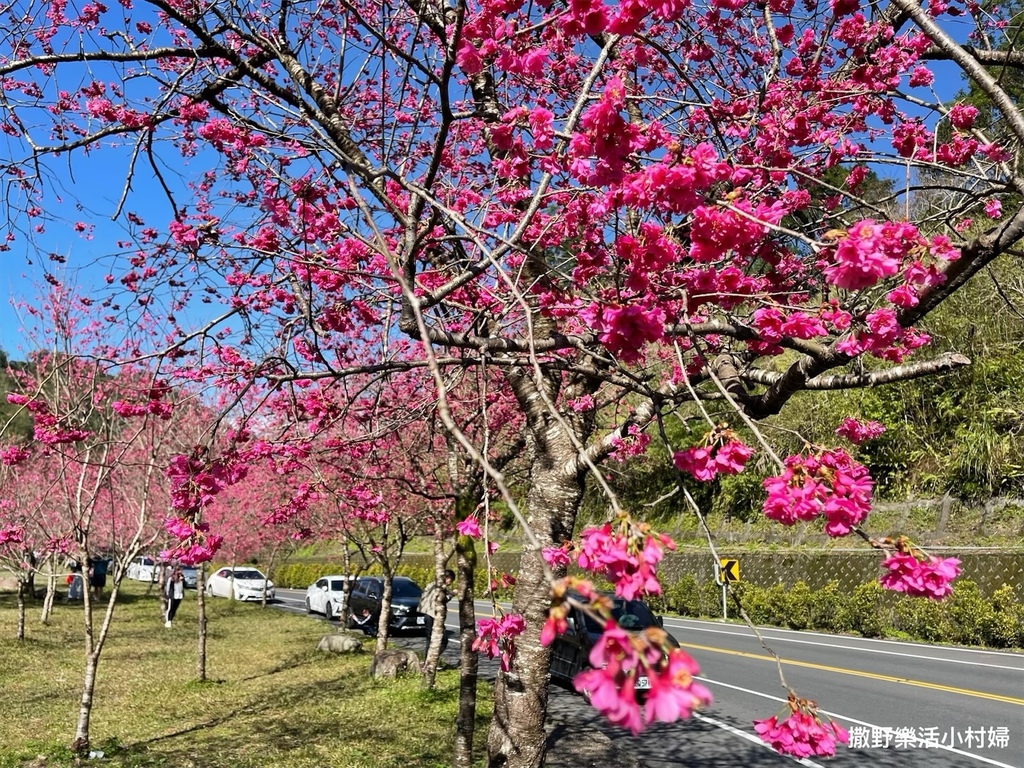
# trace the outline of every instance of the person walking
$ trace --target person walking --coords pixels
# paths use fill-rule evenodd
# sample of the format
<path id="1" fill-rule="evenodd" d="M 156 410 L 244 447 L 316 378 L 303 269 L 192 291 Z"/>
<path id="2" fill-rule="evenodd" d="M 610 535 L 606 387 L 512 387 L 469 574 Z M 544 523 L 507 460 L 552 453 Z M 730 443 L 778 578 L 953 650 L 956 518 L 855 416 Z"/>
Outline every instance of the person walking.
<path id="1" fill-rule="evenodd" d="M 164 586 L 164 593 L 167 599 L 167 610 L 165 618 L 165 628 L 171 628 L 174 617 L 180 604 L 184 597 L 185 585 L 183 574 L 180 566 L 175 566 L 166 580 Z"/>
<path id="2" fill-rule="evenodd" d="M 445 569 L 443 577 L 443 583 L 431 582 L 424 590 L 419 601 L 418 610 L 424 617 L 426 634 L 425 645 L 425 657 L 429 652 L 431 639 L 435 620 L 439 619 L 443 621 L 446 614 L 446 604 L 453 597 L 449 588 L 455 580 L 455 574 L 451 569 Z M 448 643 L 448 633 L 446 628 L 443 629 L 440 651 L 443 655 Z"/>
<path id="3" fill-rule="evenodd" d="M 92 597 L 97 600 L 102 599 L 103 591 L 105 587 L 106 583 L 108 568 L 108 560 L 104 557 L 98 556 L 90 559 L 89 580 L 89 585 L 92 592 Z"/>

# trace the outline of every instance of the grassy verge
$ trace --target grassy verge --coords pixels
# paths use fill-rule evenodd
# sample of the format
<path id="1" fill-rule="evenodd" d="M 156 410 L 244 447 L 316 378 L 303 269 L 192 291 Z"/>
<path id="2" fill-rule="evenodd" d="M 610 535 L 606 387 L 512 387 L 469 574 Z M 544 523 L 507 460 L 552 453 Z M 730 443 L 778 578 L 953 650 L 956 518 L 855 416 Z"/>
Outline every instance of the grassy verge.
<path id="1" fill-rule="evenodd" d="M 104 750 L 105 759 L 88 763 L 125 768 L 278 768 L 432 768 L 450 764 L 458 686 L 456 671 L 440 672 L 435 691 L 422 691 L 417 674 L 395 681 L 373 681 L 368 677 L 369 653 L 341 656 L 320 654 L 313 649 L 326 626 L 301 616 L 222 600 L 210 600 L 208 683 L 195 682 L 196 631 L 194 593 L 189 592 L 172 629 L 165 629 L 158 616 L 157 597 L 144 595 L 144 586 L 131 584 L 115 616 L 111 637 L 100 665 L 92 727 L 93 749 Z M 49 627 L 38 624 L 38 608 L 32 603 L 26 642 L 14 641 L 16 615 L 13 595 L 0 595 L 0 758 L 0 768 L 59 768 L 76 764 L 66 750 L 74 731 L 82 670 L 81 607 L 58 605 Z M 479 710 L 490 713 L 489 687 L 481 684 Z M 482 717 L 476 728 L 481 749 L 487 723 Z"/>

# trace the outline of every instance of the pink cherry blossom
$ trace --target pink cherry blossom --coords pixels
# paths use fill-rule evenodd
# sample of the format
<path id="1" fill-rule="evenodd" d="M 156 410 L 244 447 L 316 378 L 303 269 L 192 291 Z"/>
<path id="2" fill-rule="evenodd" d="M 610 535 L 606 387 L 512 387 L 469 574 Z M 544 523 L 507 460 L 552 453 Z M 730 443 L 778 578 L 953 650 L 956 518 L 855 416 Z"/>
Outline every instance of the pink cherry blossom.
<path id="1" fill-rule="evenodd" d="M 456 524 L 456 529 L 460 535 L 468 536 L 475 539 L 479 539 L 482 535 L 479 525 L 475 517 L 469 517 Z"/>
<path id="2" fill-rule="evenodd" d="M 820 515 L 826 518 L 824 530 L 829 536 L 845 536 L 865 519 L 871 507 L 873 483 L 866 468 L 854 460 L 844 451 L 833 449 L 806 456 L 792 455 L 784 459 L 785 469 L 781 475 L 769 477 L 762 484 L 768 494 L 762 507 L 766 516 L 786 525 L 792 525 L 799 521 L 812 521 Z"/>
<path id="3" fill-rule="evenodd" d="M 978 115 L 978 109 L 972 105 L 960 104 L 956 104 L 948 111 L 948 117 L 951 124 L 955 127 L 961 130 L 969 130 L 973 125 Z"/>
<path id="4" fill-rule="evenodd" d="M 15 445 L 10 445 L 0 449 L 0 464 L 7 466 L 12 466 L 27 460 L 31 454 L 26 448 Z"/>
<path id="5" fill-rule="evenodd" d="M 574 689 L 588 694 L 591 704 L 612 723 L 628 729 L 635 735 L 655 721 L 670 722 L 691 716 L 692 710 L 711 703 L 711 695 L 705 687 L 695 682 L 694 677 L 699 671 L 696 663 L 682 648 L 662 648 L 658 643 L 664 643 L 664 633 L 649 630 L 638 635 L 628 632 L 609 619 L 589 655 L 590 668 L 580 673 L 573 680 Z M 646 702 L 642 705 L 637 696 L 636 681 L 641 676 L 648 678 L 650 688 Z"/>
<path id="6" fill-rule="evenodd" d="M 525 621 L 520 614 L 507 614 L 499 618 L 489 618 L 479 619 L 477 623 L 477 636 L 474 640 L 472 646 L 473 650 L 481 652 L 490 658 L 500 658 L 500 666 L 503 671 L 510 671 L 516 655 L 515 638 L 522 634 L 526 626 Z"/>
<path id="7" fill-rule="evenodd" d="M 542 550 L 542 556 L 551 568 L 562 568 L 568 566 L 571 560 L 567 546 L 560 546 L 558 547 L 544 547 Z"/>
<path id="8" fill-rule="evenodd" d="M 665 548 L 674 549 L 676 544 L 667 536 L 632 528 L 627 521 L 618 523 L 614 531 L 611 523 L 598 527 L 587 528 L 581 533 L 577 561 L 580 568 L 605 576 L 614 586 L 616 594 L 627 599 L 633 599 L 644 594 L 661 594 L 661 587 L 655 570 L 662 557 Z"/>
<path id="9" fill-rule="evenodd" d="M 848 743 L 848 732 L 833 722 L 824 724 L 813 713 L 796 710 L 780 722 L 775 716 L 767 719 L 754 721 L 754 728 L 760 738 L 781 754 L 801 758 L 834 756 L 837 743 Z"/>
<path id="10" fill-rule="evenodd" d="M 941 600 L 951 594 L 953 589 L 952 581 L 960 574 L 960 561 L 955 558 L 942 559 L 932 556 L 919 559 L 912 554 L 904 552 L 897 552 L 882 562 L 882 567 L 889 571 L 880 577 L 880 583 L 887 589 L 904 593 L 909 596 L 924 597 L 934 600 Z"/>
<path id="11" fill-rule="evenodd" d="M 856 445 L 860 445 L 865 441 L 876 438 L 885 432 L 885 427 L 881 423 L 871 420 L 867 421 L 863 421 L 847 416 L 835 431 L 835 434 L 846 438 Z"/>

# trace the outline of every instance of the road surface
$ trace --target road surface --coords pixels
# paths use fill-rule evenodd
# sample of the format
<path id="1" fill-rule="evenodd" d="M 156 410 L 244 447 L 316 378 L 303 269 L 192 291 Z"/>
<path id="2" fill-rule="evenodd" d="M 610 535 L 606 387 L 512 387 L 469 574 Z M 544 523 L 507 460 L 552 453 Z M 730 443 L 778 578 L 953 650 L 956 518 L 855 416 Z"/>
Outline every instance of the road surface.
<path id="1" fill-rule="evenodd" d="M 786 701 L 775 661 L 746 627 L 718 622 L 665 618 L 665 626 L 700 663 L 702 682 L 714 693 L 714 704 L 688 721 L 656 726 L 637 737 L 606 724 L 601 716 L 573 693 L 552 685 L 549 715 L 557 728 L 598 727 L 651 768 L 768 768 L 774 766 L 912 768 L 1024 768 L 1024 654 L 763 628 L 764 639 L 783 661 L 784 676 L 799 695 L 818 701 L 822 711 L 851 731 L 851 744 L 830 760 L 795 760 L 774 754 L 754 733 L 751 721 L 777 713 Z M 278 608 L 304 613 L 303 591 L 278 589 Z M 454 603 L 449 605 L 449 628 L 458 627 Z M 478 600 L 478 615 L 489 615 L 490 603 Z M 457 652 L 458 642 L 453 638 L 448 654 Z"/>

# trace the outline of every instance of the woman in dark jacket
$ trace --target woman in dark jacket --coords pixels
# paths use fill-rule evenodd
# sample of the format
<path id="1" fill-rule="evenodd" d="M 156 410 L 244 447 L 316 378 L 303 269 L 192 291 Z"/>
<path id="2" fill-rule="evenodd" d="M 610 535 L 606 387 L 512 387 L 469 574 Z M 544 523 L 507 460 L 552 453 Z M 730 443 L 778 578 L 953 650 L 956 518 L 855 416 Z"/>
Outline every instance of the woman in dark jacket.
<path id="1" fill-rule="evenodd" d="M 179 606 L 184 596 L 185 584 L 183 574 L 180 566 L 175 566 L 168 577 L 164 585 L 164 593 L 167 599 L 167 612 L 166 616 L 165 627 L 170 628 L 174 617 Z"/>

